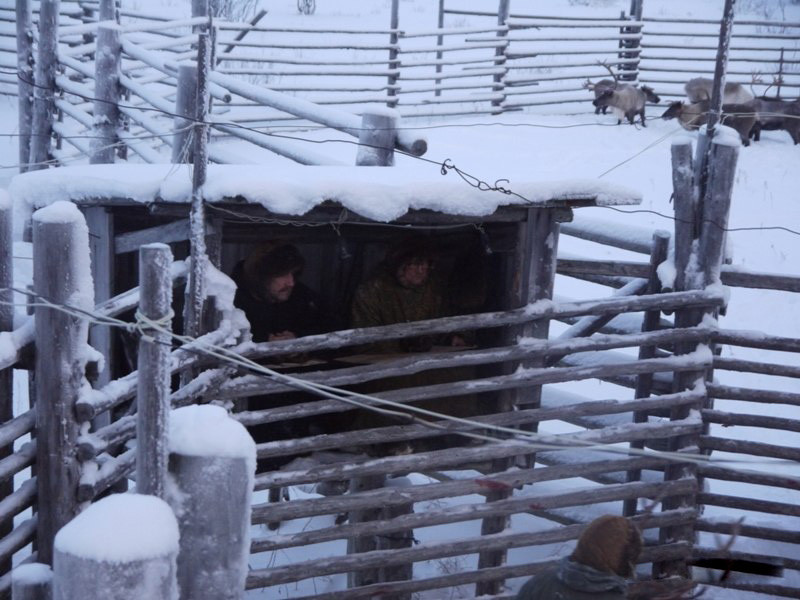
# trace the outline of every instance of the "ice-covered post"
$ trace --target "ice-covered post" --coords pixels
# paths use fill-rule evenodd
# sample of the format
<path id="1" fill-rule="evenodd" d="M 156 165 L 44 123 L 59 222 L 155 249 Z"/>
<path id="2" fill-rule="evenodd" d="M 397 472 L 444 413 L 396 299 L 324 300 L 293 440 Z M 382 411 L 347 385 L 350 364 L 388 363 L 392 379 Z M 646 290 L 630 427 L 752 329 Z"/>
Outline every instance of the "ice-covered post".
<path id="1" fill-rule="evenodd" d="M 52 591 L 53 573 L 49 566 L 39 563 L 30 563 L 19 566 L 11 572 L 11 600 L 52 600 Z"/>
<path id="2" fill-rule="evenodd" d="M 60 530 L 55 540 L 54 575 L 54 600 L 173 600 L 178 597 L 176 573 L 176 563 L 179 546 L 177 520 L 170 506 L 160 498 L 138 494 L 125 493 L 111 495 L 93 504 Z"/>
<path id="3" fill-rule="evenodd" d="M 387 107 L 394 108 L 397 104 L 397 89 L 396 85 L 398 79 L 397 72 L 399 68 L 399 62 L 398 58 L 399 52 L 398 44 L 399 40 L 399 35 L 398 31 L 399 25 L 399 0 L 392 0 L 390 18 L 389 62 L 388 60 L 389 74 L 387 82 L 387 93 L 388 97 L 387 102 Z"/>
<path id="4" fill-rule="evenodd" d="M 16 0 L 16 32 L 17 54 L 18 90 L 18 117 L 20 137 L 19 142 L 19 154 L 20 172 L 27 172 L 31 148 L 31 136 L 33 123 L 34 59 L 33 47 L 34 33 L 32 22 L 31 0 Z"/>
<path id="5" fill-rule="evenodd" d="M 506 28 L 510 10 L 510 0 L 499 0 L 497 25 L 500 29 L 497 32 L 498 41 L 502 41 L 506 43 L 498 45 L 495 50 L 495 56 L 494 65 L 496 69 L 503 69 L 503 72 L 496 72 L 493 76 L 493 84 L 492 89 L 494 93 L 503 92 L 505 88 L 504 79 L 507 71 L 506 67 L 507 32 Z M 492 99 L 491 103 L 494 108 L 492 114 L 499 114 L 503 112 L 502 105 L 505 98 L 505 93 L 502 98 Z"/>
<path id="6" fill-rule="evenodd" d="M 35 212 L 33 216 L 33 280 L 38 302 L 35 311 L 36 332 L 35 336 L 36 358 L 35 362 L 38 507 L 38 558 L 42 562 L 50 564 L 52 560 L 52 544 L 57 531 L 79 513 L 76 495 L 79 478 L 79 467 L 75 450 L 79 427 L 73 407 L 84 386 L 88 386 L 84 375 L 87 359 L 88 321 L 84 318 L 44 304 L 44 300 L 56 306 L 65 305 L 87 311 L 94 309 L 93 287 L 90 268 L 88 230 L 83 216 L 74 203 L 59 201 Z"/>
<path id="7" fill-rule="evenodd" d="M 192 163 L 192 144 L 193 136 L 192 121 L 196 112 L 197 82 L 197 66 L 192 64 L 179 64 L 178 71 L 175 113 L 180 116 L 175 117 L 174 122 L 175 131 L 173 137 L 172 156 L 171 163 Z"/>
<path id="8" fill-rule="evenodd" d="M 97 36 L 95 60 L 95 99 L 93 107 L 94 115 L 94 138 L 92 146 L 91 164 L 113 163 L 119 139 L 120 113 L 119 109 L 120 89 L 121 44 L 119 26 L 115 24 L 99 23 L 97 31 Z"/>
<path id="9" fill-rule="evenodd" d="M 13 330 L 13 321 L 14 313 L 12 284 L 13 286 L 13 249 L 12 226 L 12 204 L 8 193 L 0 189 L 0 332 Z M 0 423 L 6 423 L 13 418 L 13 369 L 5 369 L 0 372 Z M 0 498 L 4 498 L 10 495 L 14 490 L 13 478 L 10 477 L 0 483 Z M 13 522 L 9 520 L 0 527 L 0 536 L 5 536 L 13 530 Z M 0 447 L 0 459 L 9 456 L 13 450 L 13 443 L 5 447 Z M 5 567 L 6 571 L 11 569 L 10 559 L 7 563 L 0 564 L 0 568 Z"/>
<path id="10" fill-rule="evenodd" d="M 178 576 L 181 598 L 185 600 L 238 600 L 243 596 L 249 556 L 251 504 L 256 462 L 256 446 L 244 426 L 229 417 L 222 407 L 207 405 L 194 405 L 174 410 L 171 415 L 169 441 L 170 448 L 169 467 L 174 486 L 170 491 L 169 501 L 178 517 L 180 536 L 180 551 L 178 559 Z"/>
<path id="11" fill-rule="evenodd" d="M 372 109 L 363 114 L 356 160 L 356 166 L 394 166 L 394 151 L 397 135 L 397 125 L 399 121 L 399 114 L 393 109 L 378 110 Z"/>
<path id="12" fill-rule="evenodd" d="M 137 411 L 137 441 L 136 478 L 138 492 L 164 498 L 165 494 L 168 460 L 168 449 L 167 445 L 170 385 L 170 334 L 149 327 L 143 322 L 145 336 L 139 340 L 138 360 Z M 147 321 L 158 322 L 166 329 L 170 329 L 170 321 L 172 298 L 172 282 L 170 271 L 173 256 L 169 246 L 160 242 L 141 246 L 139 254 L 140 289 L 140 313 Z"/>
<path id="13" fill-rule="evenodd" d="M 59 0 L 41 0 L 39 13 L 38 58 L 36 65 L 33 111 L 33 122 L 29 170 L 37 170 L 46 168 L 50 155 L 56 92 L 55 80 L 57 64 Z"/>

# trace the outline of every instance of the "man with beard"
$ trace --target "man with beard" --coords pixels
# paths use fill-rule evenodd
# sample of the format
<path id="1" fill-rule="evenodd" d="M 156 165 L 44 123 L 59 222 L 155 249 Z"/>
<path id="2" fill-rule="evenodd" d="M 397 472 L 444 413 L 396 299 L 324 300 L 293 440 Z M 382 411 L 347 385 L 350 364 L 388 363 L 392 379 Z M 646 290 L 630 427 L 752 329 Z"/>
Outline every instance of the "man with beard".
<path id="1" fill-rule="evenodd" d="M 244 311 L 250 323 L 254 342 L 280 341 L 325 332 L 327 324 L 322 315 L 317 297 L 313 291 L 298 280 L 305 264 L 305 260 L 294 245 L 274 240 L 261 246 L 245 259 L 236 265 L 232 277 L 238 286 L 233 304 Z"/>

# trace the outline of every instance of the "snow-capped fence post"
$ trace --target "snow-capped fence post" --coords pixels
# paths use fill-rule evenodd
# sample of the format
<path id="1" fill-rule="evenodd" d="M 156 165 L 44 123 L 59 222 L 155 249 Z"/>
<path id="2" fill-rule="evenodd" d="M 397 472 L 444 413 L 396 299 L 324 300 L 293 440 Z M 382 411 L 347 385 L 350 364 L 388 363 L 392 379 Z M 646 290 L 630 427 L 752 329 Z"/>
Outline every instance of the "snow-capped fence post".
<path id="1" fill-rule="evenodd" d="M 19 142 L 19 169 L 22 173 L 29 169 L 28 163 L 30 159 L 32 125 L 33 127 L 34 59 L 33 45 L 34 33 L 32 22 L 32 15 L 31 0 L 16 0 L 16 38 L 18 82 L 18 117 L 20 137 Z"/>
<path id="2" fill-rule="evenodd" d="M 390 27 L 391 31 L 389 44 L 390 46 L 389 53 L 388 66 L 389 74 L 387 82 L 387 105 L 391 108 L 396 107 L 398 102 L 396 85 L 398 78 L 399 62 L 398 58 L 399 50 L 398 46 L 399 38 L 398 30 L 399 24 L 399 0 L 392 0 L 390 22 Z"/>
<path id="3" fill-rule="evenodd" d="M 177 516 L 180 534 L 180 549 L 177 569 L 181 598 L 188 600 L 238 600 L 243 596 L 250 549 L 251 502 L 256 462 L 255 443 L 243 425 L 229 417 L 222 407 L 207 405 L 194 405 L 174 410 L 171 415 L 169 441 L 170 449 L 169 466 L 175 489 L 169 500 Z"/>
<path id="4" fill-rule="evenodd" d="M 169 505 L 161 499 L 141 494 L 124 493 L 111 495 L 92 504 L 58 532 L 55 541 L 54 572 L 54 600 L 173 600 L 178 597 L 176 567 L 178 548 L 178 526 L 175 515 Z"/>
<path id="5" fill-rule="evenodd" d="M 675 277 L 674 290 L 679 291 L 685 291 L 685 276 L 693 241 L 696 234 L 694 188 L 694 176 L 692 156 L 692 144 L 688 140 L 678 144 L 673 144 L 671 148 L 672 162 L 673 197 L 675 216 L 673 249 L 674 248 Z"/>
<path id="6" fill-rule="evenodd" d="M 48 564 L 52 562 L 53 541 L 58 530 L 79 512 L 76 494 L 79 480 L 79 467 L 75 451 L 79 427 L 73 407 L 85 384 L 85 367 L 87 360 L 88 323 L 86 319 L 44 305 L 42 300 L 58 305 L 68 305 L 85 310 L 93 310 L 94 302 L 90 268 L 88 230 L 83 216 L 73 203 L 60 201 L 34 212 L 33 218 L 33 272 L 34 290 L 39 300 L 35 309 L 35 342 L 36 418 L 38 502 L 38 560 Z"/>
<path id="7" fill-rule="evenodd" d="M 12 203 L 7 192 L 0 190 L 0 332 L 8 332 L 13 331 L 14 306 L 13 307 L 14 294 L 11 288 L 13 284 L 13 262 Z M 14 416 L 13 403 L 13 369 L 0 369 L 0 423 L 8 423 Z M 0 483 L 0 498 L 5 498 L 14 492 L 13 478 L 10 477 Z M 13 522 L 9 520 L 0 527 L 0 536 L 5 536 L 13 531 Z M 13 453 L 13 444 L 5 447 L 0 447 L 0 460 Z M 6 572 L 12 568 L 10 560 L 0 565 Z"/>
<path id="8" fill-rule="evenodd" d="M 645 295 L 656 294 L 662 292 L 662 283 L 658 273 L 658 268 L 668 257 L 670 236 L 668 232 L 662 231 L 656 231 L 653 235 L 653 243 L 650 258 L 650 271 Z M 638 375 L 636 379 L 635 398 L 647 398 L 651 396 L 653 381 L 653 373 Z M 642 332 L 654 331 L 659 328 L 661 312 L 657 310 L 645 311 L 642 323 Z M 637 513 L 638 498 L 631 498 L 624 501 L 623 506 L 623 515 L 632 516 Z M 639 360 L 655 358 L 657 346 L 641 346 L 639 350 Z M 636 423 L 644 423 L 648 421 L 648 413 L 644 411 L 634 411 L 632 420 Z M 639 481 L 641 477 L 641 470 L 632 470 L 627 472 L 627 481 Z M 630 443 L 630 448 L 644 449 L 644 440 L 636 440 Z"/>
<path id="9" fill-rule="evenodd" d="M 49 566 L 39 563 L 30 563 L 19 566 L 11 572 L 11 600 L 52 600 L 52 593 L 53 573 Z"/>
<path id="10" fill-rule="evenodd" d="M 397 125 L 399 117 L 394 111 L 385 109 L 381 111 L 365 112 L 362 116 L 362 125 L 359 134 L 359 145 L 356 160 L 356 166 L 394 166 L 394 151 L 397 135 Z"/>
<path id="11" fill-rule="evenodd" d="M 55 110 L 55 97 L 56 91 L 55 80 L 57 64 L 59 9 L 59 0 L 42 0 L 40 4 L 38 30 L 38 56 L 35 67 L 35 86 L 33 92 L 33 120 L 30 161 L 29 170 L 38 170 L 46 168 L 51 156 L 51 140 Z"/>
<path id="12" fill-rule="evenodd" d="M 167 445 L 170 385 L 170 334 L 150 328 L 143 322 L 145 336 L 140 337 L 138 350 L 137 417 L 137 438 L 136 483 L 138 492 L 164 498 L 168 464 L 168 450 Z M 169 246 L 160 242 L 141 246 L 139 254 L 140 289 L 140 313 L 146 320 L 157 322 L 166 329 L 170 328 L 172 296 L 172 281 L 170 271 L 173 257 Z"/>
<path id="13" fill-rule="evenodd" d="M 510 10 L 510 0 L 499 0 L 497 24 L 500 28 L 497 33 L 497 38 L 506 42 L 495 49 L 495 54 L 494 65 L 495 69 L 503 69 L 503 73 L 497 72 L 493 75 L 492 93 L 503 93 L 503 98 L 496 98 L 491 101 L 493 107 L 492 114 L 499 114 L 503 113 L 502 104 L 505 98 L 504 90 L 505 88 L 504 80 L 507 72 L 506 65 L 507 60 L 506 55 L 508 32 L 506 28 Z"/>
<path id="14" fill-rule="evenodd" d="M 95 54 L 95 98 L 93 106 L 94 116 L 94 133 L 96 137 L 92 143 L 91 164 L 113 163 L 119 141 L 118 132 L 120 125 L 120 113 L 118 104 L 120 99 L 120 76 L 121 54 L 120 30 L 118 26 L 100 23 L 97 29 L 97 50 Z"/>
<path id="15" fill-rule="evenodd" d="M 192 142 L 195 131 L 191 124 L 196 112 L 197 86 L 197 66 L 192 64 L 179 64 L 178 70 L 175 113 L 180 116 L 174 118 L 174 132 L 171 163 L 192 163 Z"/>
<path id="16" fill-rule="evenodd" d="M 708 160 L 708 176 L 704 190 L 704 198 L 697 217 L 700 234 L 693 246 L 693 255 L 689 257 L 684 286 L 689 289 L 703 289 L 712 285 L 719 285 L 725 237 L 739 148 L 738 140 L 735 146 L 721 139 L 710 144 L 710 154 Z M 662 528 L 660 532 L 661 541 L 667 540 L 693 542 L 695 537 L 694 521 L 682 525 Z M 676 311 L 675 327 L 695 326 L 700 323 L 705 315 L 714 315 L 714 309 L 695 308 Z M 702 384 L 709 376 L 708 371 L 694 371 L 675 374 L 673 388 L 677 392 Z M 665 468 L 664 479 L 668 481 L 687 478 L 697 478 L 697 465 L 692 463 L 672 463 Z M 689 569 L 685 558 L 654 564 L 654 575 L 663 576 L 675 575 L 688 576 Z M 711 401 L 707 395 L 696 403 L 673 408 L 670 413 L 670 420 L 686 419 L 693 410 L 700 414 L 703 408 L 711 408 Z M 662 500 L 662 511 L 683 508 L 697 508 L 696 496 L 692 494 L 667 497 Z M 670 438 L 670 451 L 700 451 L 700 440 L 698 435 Z M 685 344 L 676 344 L 676 354 L 685 354 L 697 350 L 697 343 Z"/>

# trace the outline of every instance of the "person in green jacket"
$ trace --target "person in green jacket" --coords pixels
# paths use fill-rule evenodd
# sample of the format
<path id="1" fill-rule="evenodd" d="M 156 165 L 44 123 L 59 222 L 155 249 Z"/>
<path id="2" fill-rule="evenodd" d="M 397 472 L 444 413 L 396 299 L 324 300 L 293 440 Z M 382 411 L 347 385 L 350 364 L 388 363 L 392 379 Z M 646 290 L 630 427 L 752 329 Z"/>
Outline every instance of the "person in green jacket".
<path id="1" fill-rule="evenodd" d="M 580 537 L 573 553 L 558 564 L 543 571 L 526 582 L 516 596 L 516 600 L 624 600 L 628 598 L 627 578 L 633 576 L 636 561 L 640 553 L 642 545 L 641 536 L 636 526 L 623 517 L 605 515 L 591 522 Z"/>

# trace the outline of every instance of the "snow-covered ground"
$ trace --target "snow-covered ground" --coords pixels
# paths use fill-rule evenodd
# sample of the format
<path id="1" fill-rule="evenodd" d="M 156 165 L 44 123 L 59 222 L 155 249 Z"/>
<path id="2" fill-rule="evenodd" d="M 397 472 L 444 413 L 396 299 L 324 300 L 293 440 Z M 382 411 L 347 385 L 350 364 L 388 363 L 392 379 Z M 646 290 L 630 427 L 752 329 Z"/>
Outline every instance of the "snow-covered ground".
<path id="1" fill-rule="evenodd" d="M 449 158 L 458 168 L 488 183 L 506 179 L 503 185 L 514 191 L 514 181 L 597 178 L 641 191 L 643 203 L 638 207 L 579 209 L 578 214 L 608 221 L 608 228 L 624 231 L 629 225 L 672 231 L 670 144 L 684 134 L 675 121 L 647 120 L 647 127 L 617 126 L 614 116 L 594 116 L 587 92 L 586 106 L 569 105 L 568 112 L 586 109 L 584 114 L 569 116 L 538 114 L 405 122 L 404 126 L 420 128 L 428 140 L 429 151 L 422 160 L 399 156 L 397 162 L 403 166 L 438 172 L 440 162 Z M 800 146 L 793 146 L 786 132 L 763 132 L 762 141 L 740 151 L 728 235 L 734 265 L 752 270 L 799 275 L 800 271 Z M 722 327 L 753 330 L 800 339 L 800 294 L 733 288 Z M 317 0 L 317 13 L 309 17 L 297 14 L 294 0 L 261 0 L 274 22 L 288 24 L 388 26 L 390 0 Z M 0 96 L 0 188 L 6 187 L 16 170 L 16 100 Z M 719 18 L 723 0 L 644 0 L 647 15 Z M 628 9 L 628 0 L 550 0 L 535 7 L 542 12 L 597 11 L 605 15 Z M 738 8 L 755 16 L 800 21 L 800 4 L 786 0 L 746 0 Z M 437 3 L 430 0 L 401 0 L 401 24 L 406 27 L 435 27 Z M 726 384 L 796 392 L 797 380 L 726 372 L 717 374 Z M 294 133 L 300 137 L 331 141 L 317 147 L 353 164 L 356 148 L 337 132 L 315 130 Z M 642 257 L 591 245 L 563 235 L 560 248 L 565 253 L 623 260 Z M 800 447 L 800 434 L 735 428 L 725 431 L 725 436 L 744 435 L 747 439 Z M 797 365 L 797 356 L 756 350 L 724 348 L 723 355 Z M 130 0 L 130 7 L 184 14 L 189 10 L 183 1 Z M 335 577 L 302 589 L 285 586 L 279 597 L 340 588 L 343 582 Z M 800 519 L 758 514 L 750 524 L 762 523 L 798 531 Z M 554 293 L 559 296 L 587 296 L 585 286 L 559 276 Z M 30 260 L 24 259 L 25 246 L 19 243 L 15 271 L 18 286 L 30 278 Z M 755 462 L 750 468 L 800 475 L 800 466 Z M 422 567 L 428 575 L 471 567 L 454 560 L 452 565 L 443 561 Z M 800 409 L 759 405 L 760 413 L 800 419 Z M 790 503 L 800 503 L 796 490 L 773 490 L 768 499 Z M 593 398 L 614 397 L 598 384 L 582 384 L 580 393 Z M 265 560 L 284 562 L 308 557 L 299 548 Z M 282 533 L 321 525 L 304 520 L 283 525 Z M 728 591 L 707 593 L 706 598 L 757 597 Z M 515 519 L 514 527 L 536 527 L 535 519 Z M 711 481 L 712 491 L 730 491 L 734 485 Z M 277 167 L 285 161 L 263 155 L 263 163 Z M 474 1 L 474 7 L 496 8 L 496 1 Z M 735 408 L 736 402 L 717 402 L 718 409 Z M 706 517 L 720 516 L 721 511 L 708 510 Z M 269 596 L 253 591 L 249 596 L 262 599 Z M 662 111 L 649 109 L 652 118 Z M 512 1 L 512 11 L 522 3 Z M 296 488 L 297 495 L 308 493 Z"/>

